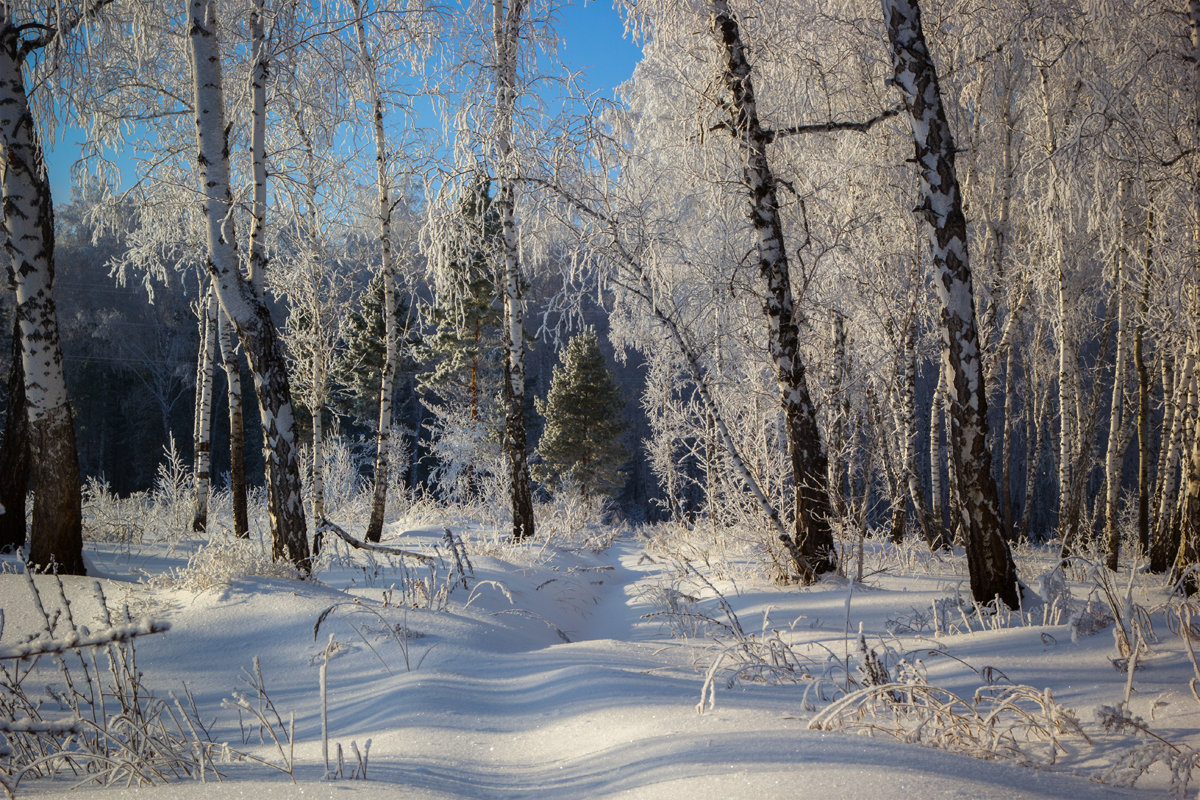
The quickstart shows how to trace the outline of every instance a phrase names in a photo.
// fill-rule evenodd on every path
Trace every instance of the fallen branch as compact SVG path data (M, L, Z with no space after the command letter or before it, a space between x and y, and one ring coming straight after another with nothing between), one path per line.
M318 528L316 535L320 536L326 533L332 533L354 548L379 552L413 558L423 562L432 562L436 559L431 556L411 551L374 544L357 539L335 523L325 520Z

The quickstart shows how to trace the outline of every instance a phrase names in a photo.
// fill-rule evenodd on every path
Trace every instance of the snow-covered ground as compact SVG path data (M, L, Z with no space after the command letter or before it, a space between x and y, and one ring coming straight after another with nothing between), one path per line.
M258 798L755 798L787 796L842 798L1056 798L1164 796L1170 780L1160 756L1181 760L1200 744L1200 706L1188 683L1195 675L1182 638L1169 630L1159 579L1138 575L1131 600L1149 612L1140 627L1149 638L1134 674L1129 709L1150 730L1103 731L1095 711L1121 702L1127 688L1102 596L1076 573L1066 595L1028 621L980 616L953 599L967 593L961 558L869 545L864 584L832 577L809 589L773 585L728 556L718 563L693 544L674 548L671 537L626 533L600 553L539 542L513 547L459 526L474 572L459 579L440 525L414 519L389 528L384 544L440 557L433 565L337 547L313 581L259 576L198 588L236 570L237 557L219 543L180 574L197 543L89 544L88 559L110 603L170 623L170 631L137 639L135 653L147 687L160 696L189 689L213 739L277 765L284 758L224 701L239 691L253 705L260 701L243 679L258 658L265 690L285 721L294 713L294 776L248 761L217 765L224 777L143 787L85 785L71 794L72 776L21 781L18 797ZM1059 747L1035 739L1017 746L1040 769L899 742L884 733L892 712L869 713L858 730L810 731L808 722L839 697L863 682L859 629L892 680L921 675L924 683L969 699L981 687L1030 686L1074 714L1060 719ZM4 648L23 640L42 626L26 579L11 561L0 580ZM63 579L77 622L97 616L93 577ZM330 760L340 742L346 761L342 779L324 780L320 677L324 663ZM1112 766L1133 750L1157 763L1130 788L1121 787ZM1005 738L972 744L964 731L958 748L982 753L1006 749ZM1030 550L1021 561L1025 577L1051 562ZM356 758L370 740L365 780L350 779ZM999 715L1001 733L1038 701ZM37 578L47 606L58 604L52 578ZM708 675L714 695L697 711ZM724 613L717 589L736 616Z

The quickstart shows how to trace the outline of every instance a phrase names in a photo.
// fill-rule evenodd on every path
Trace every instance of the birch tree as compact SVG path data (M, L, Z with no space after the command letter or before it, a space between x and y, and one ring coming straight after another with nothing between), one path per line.
M1003 536L987 438L986 396L976 324L974 294L967 247L966 225L955 167L955 146L940 95L937 73L926 45L917 0L882 0L884 18L893 53L895 81L911 117L916 163L922 180L919 210L927 224L941 310L944 363L951 389L951 453L957 475L972 594L982 604L998 598L1014 609L1020 606L1020 593L1014 561Z
M25 79L45 81L59 59L70 58L69 43L78 33L76 29L108 3L103 0L79 6L56 6L47 10L15 5L0 7L0 192L3 198L2 231L9 260L7 271L16 293L34 495L28 559L33 568L83 575L80 479L73 421L66 387L55 300L53 206L39 132ZM70 103L70 97L58 97L57 102ZM42 103L57 101L49 96Z
M287 559L306 571L309 567L309 549L302 503L296 427L290 391L279 338L259 290L239 271L231 195L229 153L223 93L221 53L217 35L217 17L215 0L190 0L188 7L189 41L194 84L193 99L198 164L204 204L209 253L209 269L219 302L237 331L252 369L263 429L264 455L273 556Z
M523 294L523 275L516 217L517 158L514 136L514 116L518 93L518 65L528 0L493 0L492 43L495 100L492 141L495 151L497 192L494 204L500 220L504 266L503 281L504 339L507 355L505 363L503 389L505 404L505 445L508 459L513 540L519 541L533 537L535 531L527 448L525 406L525 308Z
M802 582L811 582L817 575L837 568L829 517L831 512L827 484L827 462L799 348L796 310L774 176L766 153L770 137L760 124L751 67L737 22L726 0L709 0L710 30L723 55L722 78L729 96L729 129L744 162L743 183L749 198L749 216L757 238L758 268L767 290L764 311L769 322L769 345L775 368L786 425L794 488L795 530L785 544L792 553Z

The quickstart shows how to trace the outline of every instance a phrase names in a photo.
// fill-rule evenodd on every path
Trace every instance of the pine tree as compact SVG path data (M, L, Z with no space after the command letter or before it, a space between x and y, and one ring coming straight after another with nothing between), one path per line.
M337 413L352 417L360 426L373 427L378 411L380 384L386 347L383 309L384 303L384 290L382 276L376 272L359 297L359 301L349 313L344 323L345 356L340 363L335 382L343 387L333 404ZM402 297L397 297L395 315L398 330L405 331L409 305ZM404 364L400 364L401 372L409 368Z
M440 255L438 284L433 301L421 311L429 333L416 357L424 367L418 378L424 404L436 418L430 427L434 434L433 451L438 458L443 492L451 495L462 492L473 496L494 448L503 436L503 423L497 404L503 380L504 343L501 328L501 309L496 282L499 253L500 220L491 200L489 180L481 175L470 184L455 213L449 217Z
M628 453L619 439L626 426L620 417L624 402L600 351L596 334L589 330L572 338L554 371L550 390L545 401L537 401L537 411L545 417L546 425L537 450L543 462L536 467L537 480L552 485L567 481L578 484L581 493L586 499L594 493L611 494L617 489L621 480L621 466L628 460Z
M479 178L462 199L459 215L450 232L442 283L446 286L437 292L434 301L424 312L425 321L435 330L427 340L420 359L428 368L420 377L421 389L437 394L445 402L466 403L472 421L484 416L481 406L499 390L503 342L500 331L501 317L496 285L494 264L500 231L499 219L489 195L491 183L485 178Z

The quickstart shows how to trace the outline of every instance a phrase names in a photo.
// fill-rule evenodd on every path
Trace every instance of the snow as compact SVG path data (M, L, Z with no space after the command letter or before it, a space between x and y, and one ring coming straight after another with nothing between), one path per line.
M412 580L429 572L413 560L403 569L377 553L350 550L330 536L317 581L245 576L201 590L182 579L138 579L181 569L192 552L186 541L144 545L89 543L88 560L113 608L128 604L136 617L169 624L170 631L138 638L135 652L147 686L162 697L187 685L216 739L278 763L273 745L243 744L235 711L221 705L237 691L255 701L241 677L258 656L267 691L284 718L295 713L296 786L283 774L249 763L224 764L225 781L137 787L85 787L88 798L362 798L767 797L1080 798L1161 797L1168 777L1152 771L1132 789L1095 783L1109 763L1139 740L1103 733L1091 721L1093 709L1120 702L1127 676L1113 667L1113 638L1108 632L1074 637L1067 617L1050 624L997 625L955 604L965 592L964 558L868 544L870 574L863 585L833 577L804 590L758 580L747 565L708 570L692 545L687 546L710 586L682 575L665 541L627 532L603 552L559 548L551 541L507 546L492 532L463 534L475 572L466 589L446 568L430 585L433 608L411 608ZM663 614L670 595L698 614L722 619L712 586L722 590L747 632L780 630L816 665L854 660L860 623L868 643L899 645L921 663L930 683L969 697L989 673L1043 690L1076 712L1095 744L1067 738L1071 749L1052 769L1040 770L909 745L885 737L807 730L807 723L832 697L806 707L804 685L716 682L714 709L697 714L706 669L725 646L718 637L671 635L690 620ZM1200 706L1187 689L1192 670L1182 646L1155 611L1158 635L1135 675L1132 708L1161 736L1193 747L1199 744ZM40 629L27 582L11 560L0 576L0 597L5 623L0 646L10 649ZM322 780L321 670L330 634L334 641L326 672L330 753L340 743L351 769L353 741L360 750L371 740L366 780ZM383 544L426 553L447 552L439 523L387 528ZM99 614L92 578L63 578L76 620L89 622ZM18 795L49 798L81 796L68 778L22 781ZM1086 597L1078 576L1051 574L1040 585ZM1138 581L1133 600L1149 608L1163 598L1149 579ZM53 608L57 595L50 578L39 577L44 603Z

